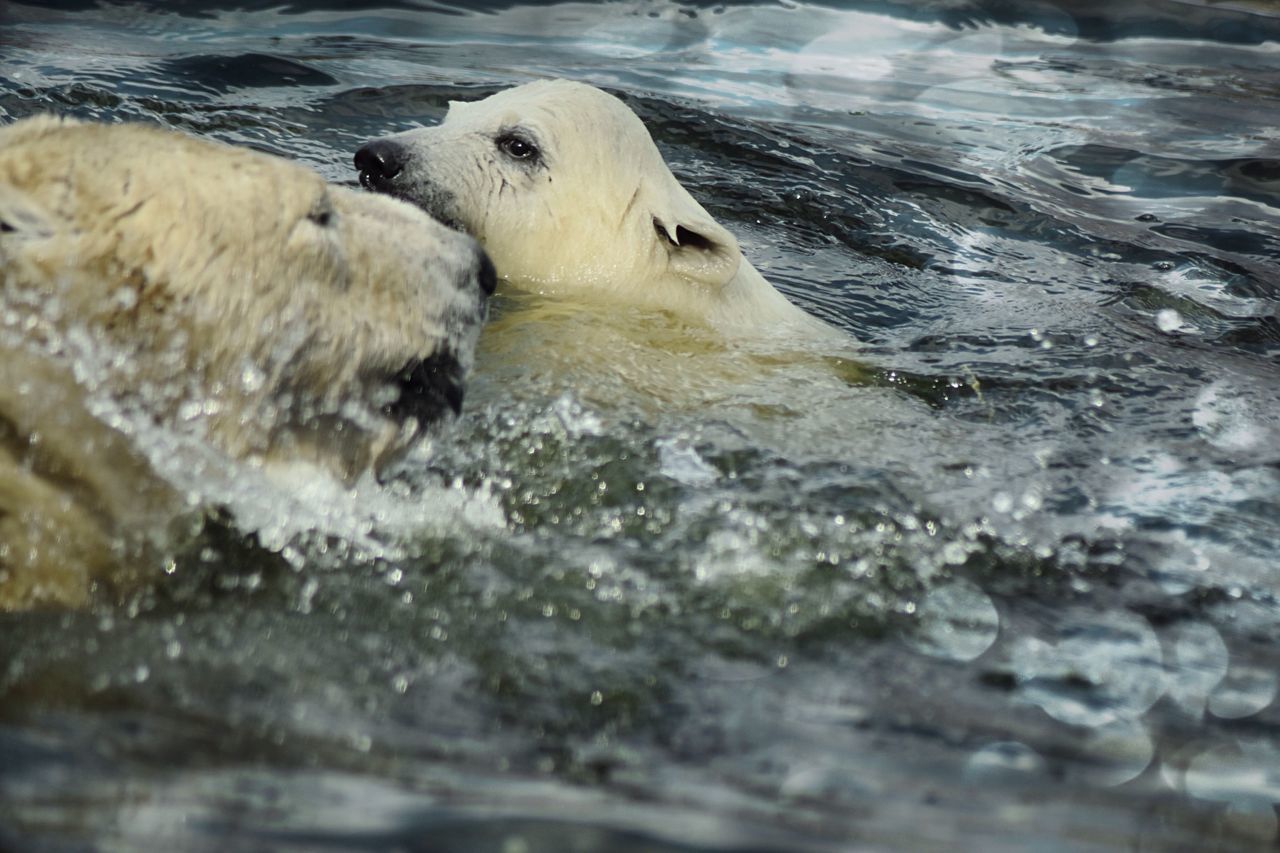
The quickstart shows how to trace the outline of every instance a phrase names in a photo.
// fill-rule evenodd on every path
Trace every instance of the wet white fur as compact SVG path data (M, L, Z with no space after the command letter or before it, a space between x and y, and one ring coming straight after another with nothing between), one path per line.
M790 303L744 258L733 235L713 219L672 174L641 120L619 99L587 84L549 79L515 87L475 102L453 102L442 125L397 134L386 139L406 147L411 157L387 190L459 225L479 239L494 260L500 276L521 287L546 292L601 295L695 319L727 332L766 332L799 341L808 338L848 338ZM504 155L496 141L513 132L527 136L539 147L541 163L531 166Z
M166 424L194 435L230 460L331 462L330 468L366 467L390 446L405 440L405 426L382 416L399 370L446 347L468 364L483 316L475 243L400 201L328 185L311 171L279 158L140 125L102 125L39 117L0 128L0 608L84 602L92 583L158 567L173 520L194 508L158 473L138 442L141 431Z

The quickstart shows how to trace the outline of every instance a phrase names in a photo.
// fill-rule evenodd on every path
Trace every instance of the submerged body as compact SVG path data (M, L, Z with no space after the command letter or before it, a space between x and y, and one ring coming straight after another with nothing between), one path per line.
M331 186L305 168L266 155L139 125L107 126L40 117L0 129L0 349L3 365L0 424L0 609L46 602L81 603L95 580L111 580L130 566L151 565L171 540L170 523L198 507L172 489L138 439L154 427L194 436L223 458L251 459L268 466L308 462L347 478L389 460L427 425L458 407L493 270L476 244L401 202Z

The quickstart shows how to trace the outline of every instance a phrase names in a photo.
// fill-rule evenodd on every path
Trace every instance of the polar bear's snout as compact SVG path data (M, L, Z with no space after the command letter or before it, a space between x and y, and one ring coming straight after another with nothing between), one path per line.
M387 193L391 181L402 173L409 158L409 150L395 141L381 139L370 142L359 149L354 156L354 164L359 173L360 184L368 189Z
M432 168L433 158L422 157L424 145L414 145L412 139L403 142L393 138L380 138L367 143L358 150L353 157L354 165L359 174L359 182L364 189L404 200L420 208L446 227L456 231L476 236L470 225L461 215L456 194L440 181ZM410 134L432 133L427 131L409 131Z

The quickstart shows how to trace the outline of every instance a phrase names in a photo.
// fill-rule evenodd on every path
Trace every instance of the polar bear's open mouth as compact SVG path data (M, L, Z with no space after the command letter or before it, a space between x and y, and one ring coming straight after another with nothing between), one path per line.
M460 414L464 396L466 370L450 350L442 350L425 359L416 359L407 364L392 380L399 390L399 398L383 407L385 415L402 423L412 417L423 427L436 423L447 416Z

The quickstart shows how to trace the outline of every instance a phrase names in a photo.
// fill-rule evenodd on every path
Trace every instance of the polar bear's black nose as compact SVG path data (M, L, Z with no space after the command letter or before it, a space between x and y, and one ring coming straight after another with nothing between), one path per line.
M366 144L357 151L353 158L355 167L359 171L361 184L369 189L378 189L382 183L389 181L402 172L409 159L408 149L398 143L383 138Z

